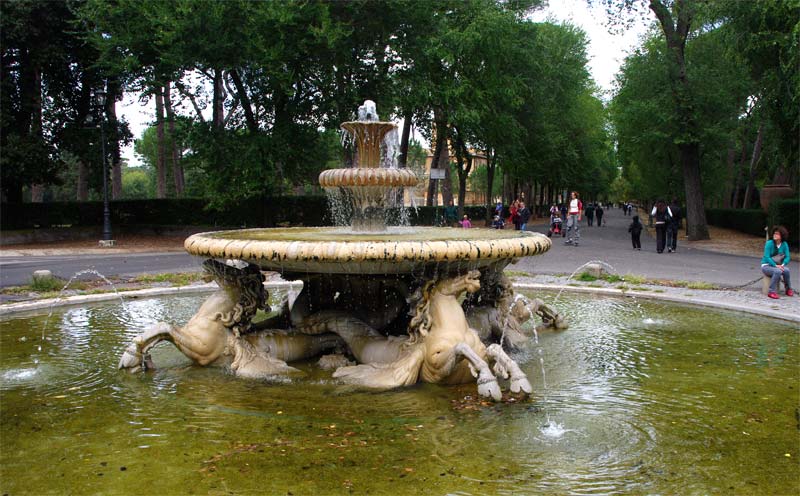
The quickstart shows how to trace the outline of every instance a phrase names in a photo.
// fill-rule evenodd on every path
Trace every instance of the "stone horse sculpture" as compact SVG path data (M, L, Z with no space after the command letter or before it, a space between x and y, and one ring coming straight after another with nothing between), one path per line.
M263 285L264 278L257 266L249 265L241 270L210 259L203 263L204 270L216 280L220 288L208 298L185 326L179 327L162 322L155 325L136 337L124 352L119 363L119 368L136 371L154 367L148 352L158 343L164 341L172 342L182 353L200 365L228 366L239 377L260 377L298 373L298 369L288 366L285 362L308 358L341 345L341 339L333 334L310 335L292 335L279 331L262 331L249 333L252 319L258 309L268 309L266 302L267 294Z
M476 331L470 328L457 297L466 292L475 292L480 288L479 271L471 271L465 275L427 282L417 292L413 318L409 327L410 338L383 337L356 319L335 314L319 315L308 321L312 325L303 332L323 331L332 332L342 337L360 365L341 367L332 376L349 383L367 387L386 389L414 384L419 381L432 383L457 384L469 382L477 376L479 395L497 400L501 400L501 390L495 374L510 379L511 392L531 393L532 389L528 380L517 364L496 343L486 347L481 341ZM490 368L487 359L495 363L494 374Z
M418 381L447 384L461 384L477 379L479 395L497 400L502 399L498 378L510 379L511 392L531 393L532 388L524 373L497 343L485 345L470 322L499 328L512 318L516 328L530 317L508 302L514 295L508 282L487 292L502 296L492 304L488 295L483 302L464 300L471 316L469 321L458 299L465 293L473 296L481 287L481 272L474 270L462 275L433 277L418 288L409 299L411 319L406 336L385 336L348 311L326 309L311 314L289 312L287 307L282 315L260 322L252 323L258 309L268 310L262 274L256 265L248 265L240 269L209 259L202 265L221 288L210 296L184 327L161 322L135 338L122 355L118 368L136 371L154 367L149 353L155 345L163 341L170 341L183 353L199 365L227 366L238 376L255 378L299 373L288 362L314 357L330 350L346 350L356 361L357 365L339 366L332 375L344 382L367 387L386 389L414 384ZM342 364L341 357L328 357L327 363ZM521 335L515 338L516 343L525 337ZM283 329L271 328L283 324Z

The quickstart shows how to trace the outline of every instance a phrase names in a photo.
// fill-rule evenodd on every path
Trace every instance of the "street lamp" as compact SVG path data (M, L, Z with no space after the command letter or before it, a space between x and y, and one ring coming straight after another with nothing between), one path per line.
M100 124L103 182L103 225L102 238L98 244L102 247L111 247L115 245L115 241L113 240L110 215L110 209L108 193L108 173L105 132L105 118L106 92L102 89L97 91L95 95L98 107L100 108Z

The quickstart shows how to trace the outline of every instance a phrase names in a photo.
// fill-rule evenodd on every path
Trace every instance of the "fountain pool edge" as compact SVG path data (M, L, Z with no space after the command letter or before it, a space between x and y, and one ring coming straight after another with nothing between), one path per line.
M676 293L670 294L639 291L626 291L610 288L586 287L519 282L512 285L517 290L530 290L563 291L621 297L667 301L678 304L715 308L732 311L739 311L747 313L800 324L800 315L758 306L757 302L728 302L696 297L699 290L694 290L691 295ZM57 299L46 299L29 302L13 303L0 305L0 318L58 307L82 305L88 303L93 303L116 300L121 297L137 299L155 296L190 294L212 292L218 287L215 282L206 284L163 288L149 288L118 293L107 293L88 295L80 295ZM297 282L283 281L272 281L264 283L267 289L284 289L298 284Z
M622 290L611 288L585 287L534 283L513 283L514 290L533 290L564 291L578 293L587 293L618 297L637 298L652 300L668 301L673 303L694 306L714 308L732 311L738 311L771 318L788 322L800 323L800 315L769 308L754 306L749 302L729 302L698 298L697 293L701 290L693 290L692 295L656 293L646 291L640 291Z

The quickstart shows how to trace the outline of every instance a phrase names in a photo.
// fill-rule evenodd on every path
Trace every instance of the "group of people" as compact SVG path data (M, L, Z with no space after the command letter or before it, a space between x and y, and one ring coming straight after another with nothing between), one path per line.
M547 235L560 232L565 239L565 245L578 246L580 239L580 223L585 212L589 226L593 225L594 216L598 226L602 226L603 210L601 203L587 205L585 210L578 193L572 191L568 205L551 205L550 212L551 228ZM788 230L782 226L776 226L772 232L772 238L765 243L764 252L761 262L762 273L770 279L768 298L778 299L778 286L782 278L784 283L786 296L793 296L794 292L791 286L789 265ZM675 198L669 206L662 199L656 202L650 213L656 232L656 248L658 253L663 253L666 247L668 253L676 252L678 233L682 223L682 210ZM515 230L526 230L531 213L524 201L517 199L510 206L507 222L514 225ZM467 228L473 227L469 218L466 214L458 221L458 209L451 200L445 210L445 218L449 226ZM634 250L641 250L641 233L645 229L638 215L634 215L628 229ZM502 203L498 202L494 211L492 227L496 229L503 229L506 223ZM623 215L632 214L632 205L626 201L623 205ZM565 224L564 230L560 227Z

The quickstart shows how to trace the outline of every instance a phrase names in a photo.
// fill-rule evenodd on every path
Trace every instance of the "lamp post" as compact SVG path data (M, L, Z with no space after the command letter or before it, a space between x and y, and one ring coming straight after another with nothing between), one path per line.
M112 233L108 192L108 172L106 146L105 127L105 116L106 94L105 90L98 90L96 94L97 103L101 110L100 125L103 181L103 225L102 238L98 244L102 247L111 247L115 245Z

